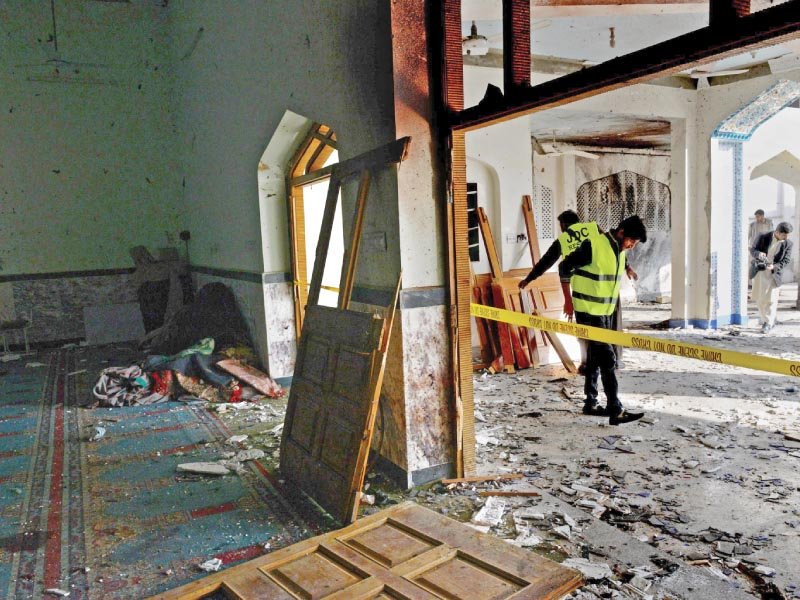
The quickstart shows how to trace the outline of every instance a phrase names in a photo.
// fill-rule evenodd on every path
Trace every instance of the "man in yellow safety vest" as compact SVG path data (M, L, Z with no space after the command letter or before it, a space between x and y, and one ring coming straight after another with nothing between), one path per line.
M578 214L571 210L566 210L557 217L562 232L536 264L527 276L519 282L519 289L524 289L530 283L545 273L556 263L558 259L566 257L579 247L583 241L601 233L596 222L579 222ZM565 300L564 312L572 321L573 311L573 305L569 285L569 278L561 278L561 285Z
M596 222L580 222L579 217L573 210L567 210L559 214L557 218L562 232L536 264L527 276L518 283L520 290L524 290L530 282L535 280L546 272L556 263L558 259L566 257L579 247L584 240L602 234ZM564 298L564 311L569 321L573 320L574 311L569 278L561 278L561 286ZM586 344L585 340L578 338L581 351L581 363L577 370L582 375L585 370Z
M647 239L646 227L638 216L634 215L623 220L616 229L587 239L560 264L559 273L562 278L570 277L576 321L581 324L612 330L612 318L618 301L622 276L627 271L626 252ZM618 397L618 385L616 377L616 358L612 345L605 342L588 340L584 390L586 396L583 410L584 414L601 416L608 415L610 425L616 425L640 419L644 413L632 413L625 411ZM603 387L607 400L607 408L598 407L598 378L602 379Z

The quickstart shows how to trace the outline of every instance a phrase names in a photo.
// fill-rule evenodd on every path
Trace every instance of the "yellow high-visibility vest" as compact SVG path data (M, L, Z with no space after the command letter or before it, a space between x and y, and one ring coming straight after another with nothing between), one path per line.
M615 254L614 247L618 242L608 234L590 238L592 249L592 262L574 271L571 281L573 304L576 311L598 316L607 316L613 314L618 299L622 275L625 271L626 259L625 251L620 250L619 254Z
M576 223L570 226L563 232L559 235L558 239L562 258L566 257L579 247L584 240L600 235L600 231L596 222L592 221L583 223Z

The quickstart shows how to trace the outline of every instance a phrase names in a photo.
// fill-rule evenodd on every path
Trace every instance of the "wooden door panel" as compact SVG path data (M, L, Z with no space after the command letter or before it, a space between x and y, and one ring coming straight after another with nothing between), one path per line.
M378 392L376 388L385 351L380 348L385 320L366 313L360 313L321 306L307 306L303 333L288 404L281 449L281 472L312 497L343 524L352 521L358 503L362 474L357 473L365 463L369 443L364 434L373 428Z
M371 366L371 354L344 347L338 352L336 368L333 379L333 391L343 397L352 400L357 408L363 397L364 387L352 385L353 381L364 382L369 382L369 370Z
M344 472L352 461L351 449L358 446L358 434L353 425L329 412L323 432L318 459L331 468L339 472Z
M271 600L296 600L296 596L291 594L278 584L258 570L248 570L240 572L226 580L220 587L225 591L227 596L233 599L268 598Z
M537 284L535 288L536 292L535 300L537 305L536 307L542 315L551 318L560 318L563 308L564 300L559 277L554 273L547 273L535 281ZM554 317L549 316L554 315Z
M260 569L267 575L286 590L301 598L316 600L350 587L370 577L370 574L360 569L355 565L345 560L338 554L329 550L323 546L319 546L315 551L272 569Z
M342 536L337 539L342 542L367 556L387 568L393 568L433 549L442 544L418 531L408 528L397 522L388 519L371 528L365 528L350 536Z
M164 600L200 598L212 591L223 589L233 594L231 598L278 600L296 599L357 600L435 600L548 600L560 598L581 584L580 574L547 559L512 545L412 503L405 503L369 516L345 528L294 545L158 596Z
M510 577L503 571L484 564L470 556L456 551L447 560L414 577L413 581L439 597L448 598L469 598L473 600L498 600L508 598L525 587L528 582L517 578Z
M314 445L314 436L317 429L317 420L319 416L320 408L318 404L312 400L310 400L298 406L296 416L291 425L291 435L293 442L297 443L306 451L310 453ZM309 394L298 392L298 395L305 398L314 398Z

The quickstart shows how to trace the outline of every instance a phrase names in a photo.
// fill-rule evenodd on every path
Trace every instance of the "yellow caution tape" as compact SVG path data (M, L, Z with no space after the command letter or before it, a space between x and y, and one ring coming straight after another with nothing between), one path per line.
M672 340L632 334L552 319L471 303L471 314L476 317L503 322L509 324L563 334L606 343L711 362L800 377L800 362L751 354L730 350L690 344Z
M333 287L329 286L321 285L321 289L322 289L334 292L338 292L340 291L338 287ZM292 282L296 285L303 285L307 287L310 287L310 282L308 282L295 280Z

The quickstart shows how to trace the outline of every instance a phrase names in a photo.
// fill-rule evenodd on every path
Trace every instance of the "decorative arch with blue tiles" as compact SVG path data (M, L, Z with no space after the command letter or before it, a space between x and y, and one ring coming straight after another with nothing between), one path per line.
M733 212L731 226L733 231L731 277L731 314L721 316L712 311L711 319L705 323L696 323L695 326L714 328L730 324L746 324L748 320L746 304L742 304L739 288L745 284L745 274L741 271L744 260L741 249L744 224L743 203L744 205L743 143L750 140L757 129L776 114L800 98L800 81L780 80L721 122L712 134L712 138L719 140L733 152ZM718 306L716 286L712 286L712 306ZM712 269L715 277L717 269Z

